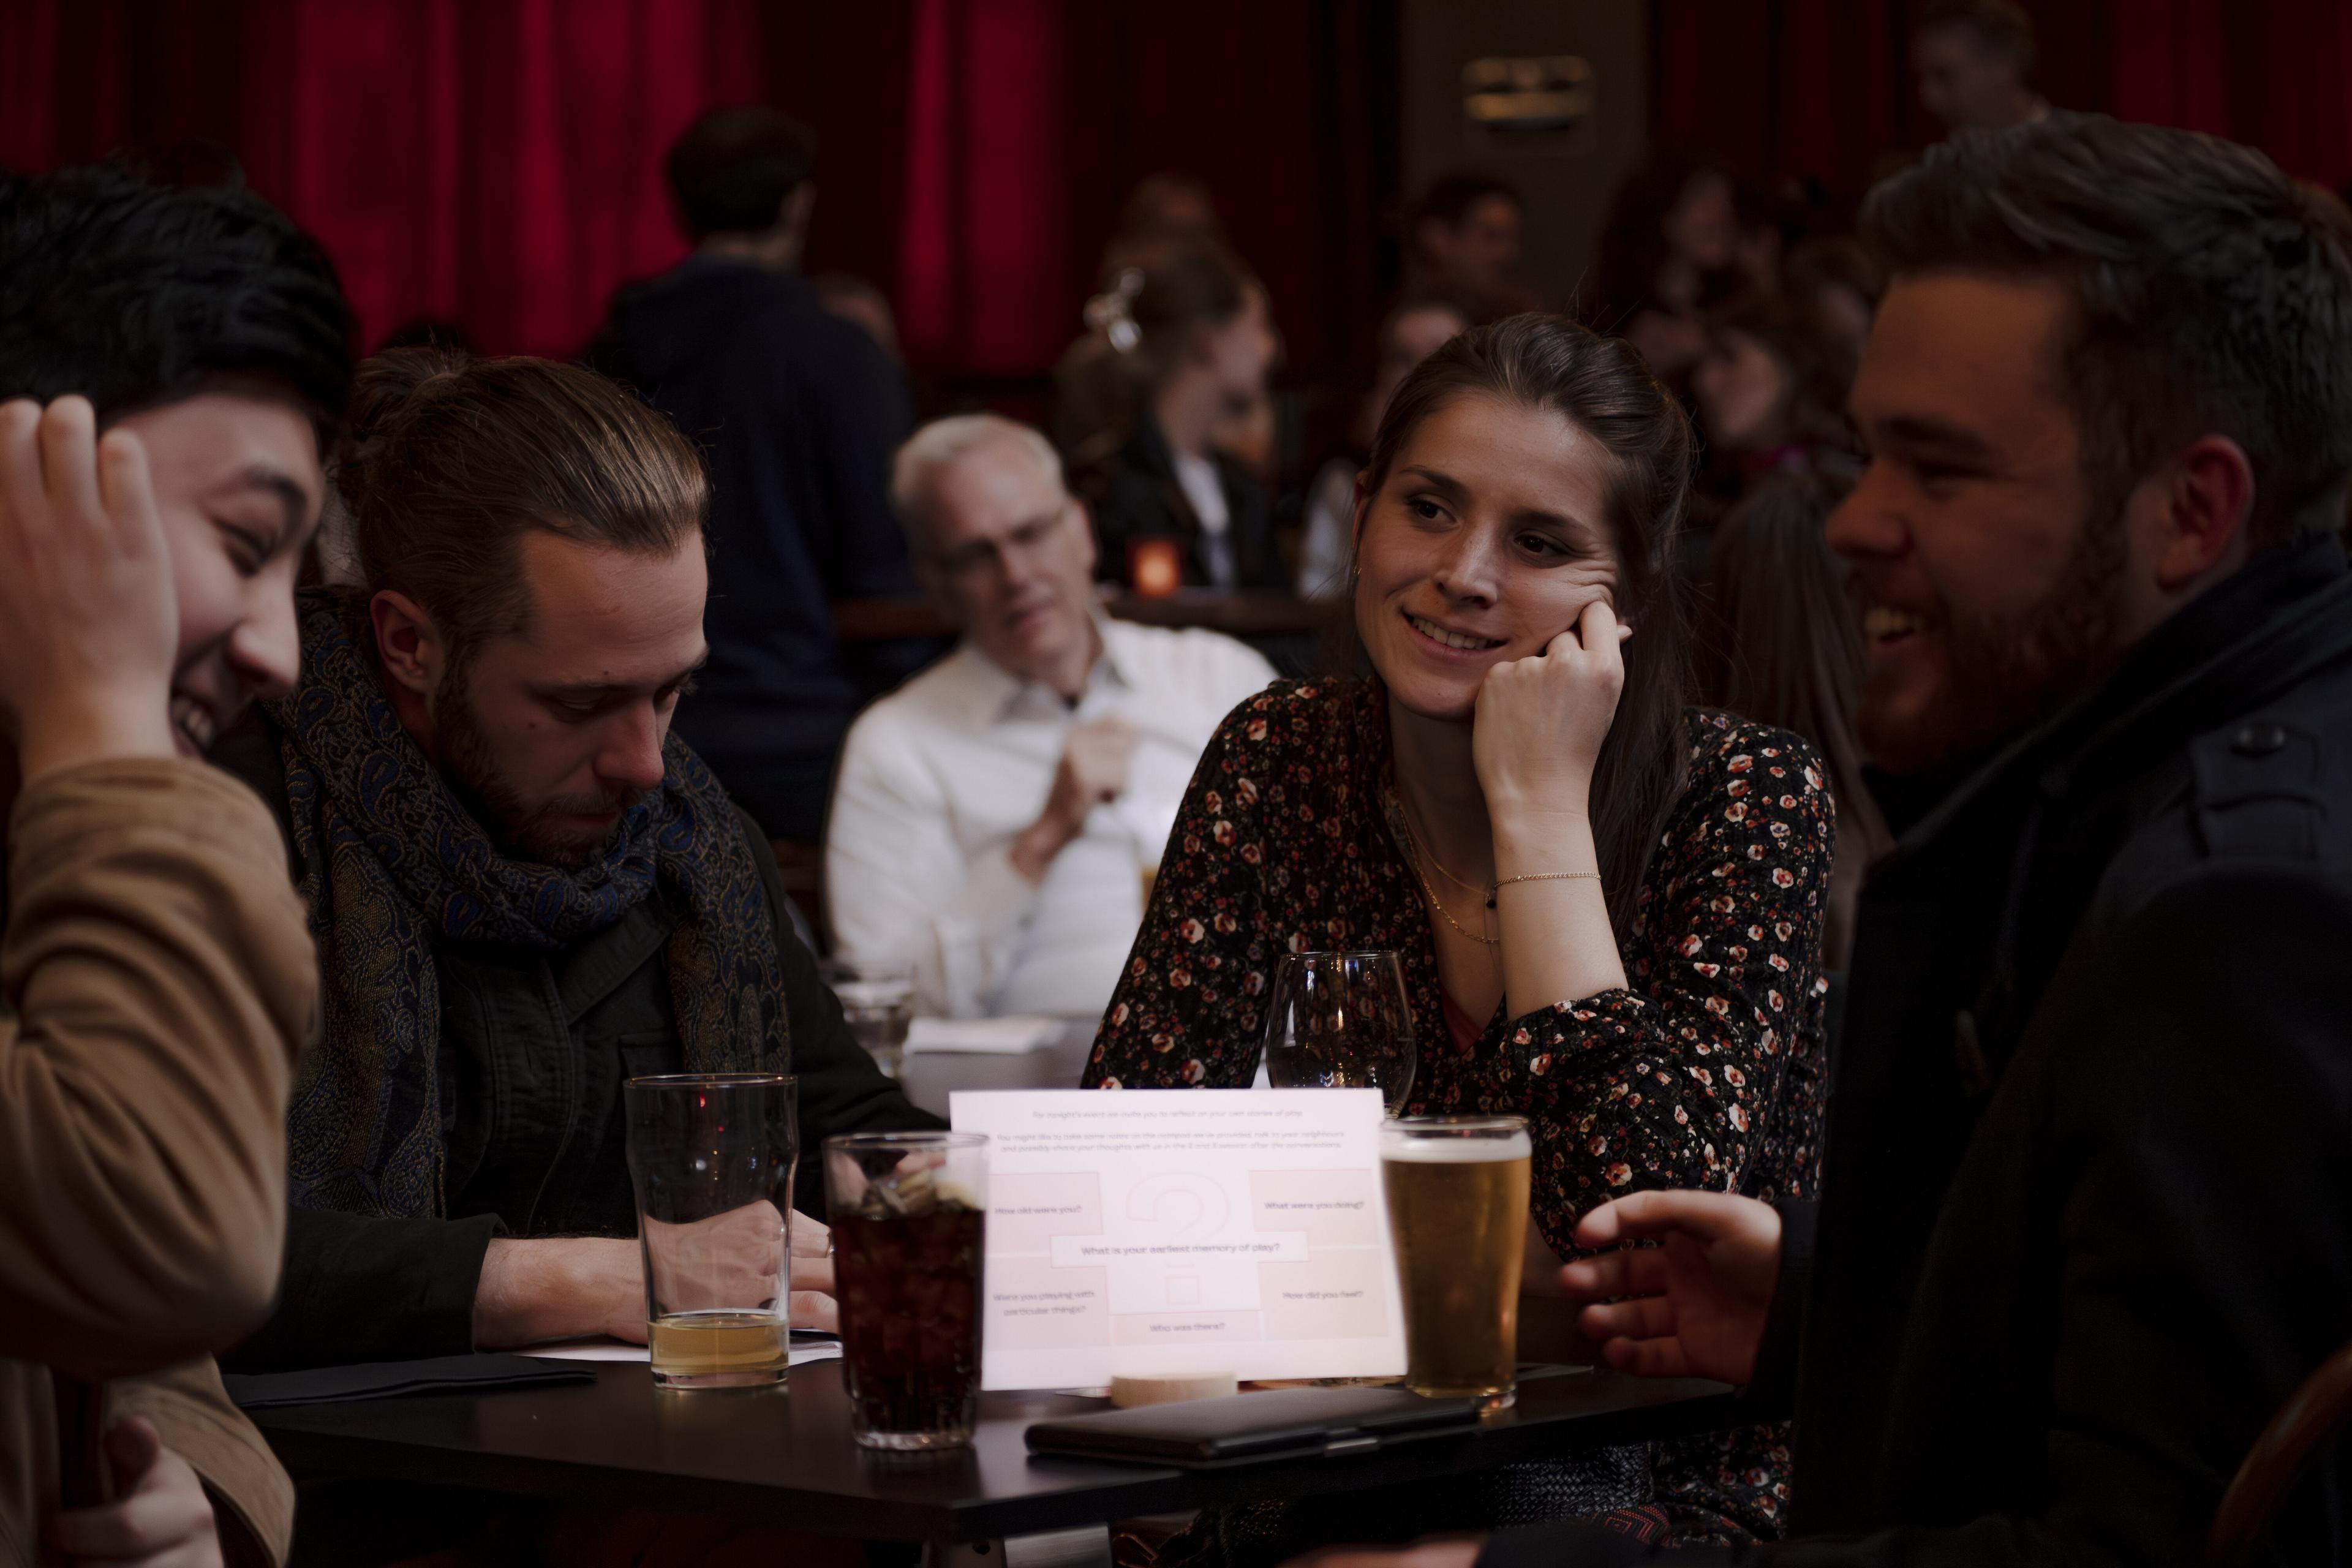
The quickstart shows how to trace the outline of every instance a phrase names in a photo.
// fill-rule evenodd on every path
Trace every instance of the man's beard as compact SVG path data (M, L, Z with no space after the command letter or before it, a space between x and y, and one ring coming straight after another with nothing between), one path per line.
M2114 661L2125 553L2125 531L2121 505L2094 510L2051 591L2022 611L1994 616L1950 615L1943 630L1948 684L1922 722L1898 728L1875 721L1866 680L1858 718L1859 735L1873 762L1893 774L1916 774L1942 767L2038 724L2089 689Z
M619 825L590 837L558 824L559 817L625 813L650 792L633 790L560 796L531 806L496 769L486 731L472 702L462 661L447 671L435 698L434 715L446 772L502 850L518 858L570 869L593 863L619 830Z

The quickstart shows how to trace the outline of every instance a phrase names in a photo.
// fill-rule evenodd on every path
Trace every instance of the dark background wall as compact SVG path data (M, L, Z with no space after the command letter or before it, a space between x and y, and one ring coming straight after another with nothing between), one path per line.
M1646 0L1402 0L1401 93L1404 192L1416 191L1442 174L1466 166L1489 170L1518 184L1528 198L1524 226L1525 276L1538 294L1555 306L1569 306L1587 271L1612 190L1645 145L1649 132L1649 29ZM1580 56L1593 68L1594 105L1590 123L1575 133L1510 138L1490 134L1469 122L1464 111L1463 67L1489 57L1538 57Z
M1886 153L1935 141L1941 130L1918 110L1907 74L1907 35L1923 0L1651 0L1653 132L1664 140L1707 145L1751 174L1813 175L1842 197L1857 196ZM2040 35L2040 87L2056 106L2218 133L2263 148L2290 174L2340 188L2352 172L2352 6L2336 0L2022 0Z

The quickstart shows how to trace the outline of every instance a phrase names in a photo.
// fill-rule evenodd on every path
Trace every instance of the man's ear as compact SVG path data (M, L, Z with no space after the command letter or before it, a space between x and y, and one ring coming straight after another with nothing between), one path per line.
M803 180L788 194L784 200L781 213L781 226L787 232L796 236L804 236L812 218L816 192L815 183L813 178Z
M2169 595L2189 590L2220 568L2232 568L2249 553L2244 531L2256 492L2250 460L2240 445L2226 436L2206 434L2189 443L2142 484L2150 514L2146 519L2147 554L2153 565L2157 587Z
M387 589L379 591L371 597L370 611L381 668L387 680L419 700L428 700L437 688L447 665L446 644L427 612L402 593Z

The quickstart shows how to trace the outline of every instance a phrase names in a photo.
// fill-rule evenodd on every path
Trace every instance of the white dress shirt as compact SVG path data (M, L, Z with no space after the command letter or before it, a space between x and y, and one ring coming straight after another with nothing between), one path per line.
M1233 588L1235 575L1230 512L1217 466L1212 458L1176 451L1171 458L1180 488L1192 509L1202 530L1201 547L1205 568L1213 586Z
M1142 918L1142 867L1157 865L1200 753L1225 714L1272 679L1275 671L1255 649L1214 632L1165 630L1098 616L1102 650L1075 706L1047 688L1013 676L969 644L866 710L847 735L826 835L826 897L839 957L852 963L906 963L914 972L919 1012L957 1018L1003 1014L1097 1015L1107 1006ZM1117 713L1140 733L1123 795L1095 809L1035 886L1012 866L1010 846L1041 814L1073 728Z

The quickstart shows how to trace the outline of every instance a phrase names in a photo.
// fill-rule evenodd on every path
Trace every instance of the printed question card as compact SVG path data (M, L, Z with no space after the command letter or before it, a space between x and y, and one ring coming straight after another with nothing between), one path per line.
M950 1097L952 1126L992 1137L982 1385L989 1390L1097 1387L1120 1375L1229 1372L1244 1380L1398 1375L1406 1367L1402 1319L1380 1169L1381 1093L1365 1089L959 1091Z

